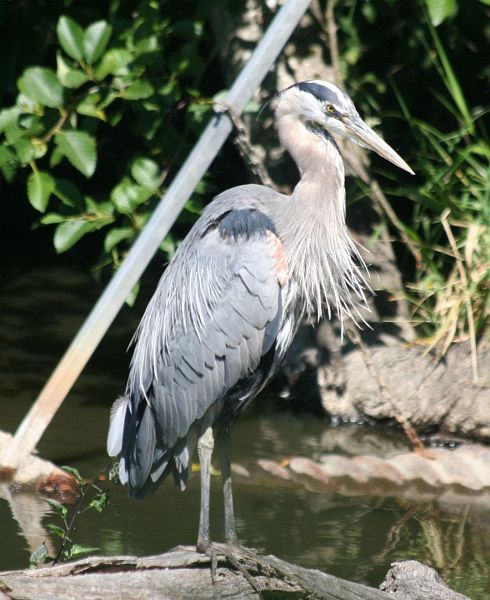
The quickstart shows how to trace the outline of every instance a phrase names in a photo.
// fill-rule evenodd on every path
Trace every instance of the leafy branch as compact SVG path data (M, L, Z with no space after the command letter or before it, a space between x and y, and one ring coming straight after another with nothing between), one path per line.
M100 513L109 505L108 491L100 488L96 483L101 473L106 472L107 468L102 469L90 482L84 482L78 470L72 467L64 466L63 469L74 476L79 487L79 498L72 512L65 505L54 499L47 499L48 503L61 520L61 525L54 523L48 523L46 527L51 534L60 540L58 550L54 557L50 557L44 541L30 556L30 568L35 568L44 563L49 562L54 565L61 561L69 560L95 551L100 548L89 546L84 546L73 542L71 538L73 530L80 516L87 511L93 509Z
M72 16L62 15L57 20L56 68L40 65L28 66L18 80L15 104L0 111L0 174L10 183L26 171L26 194L30 203L40 214L40 225L54 226L53 242L57 253L68 251L88 234L103 230L99 264L116 268L152 212L165 190L164 179L175 162L175 154L187 149L196 130L203 126L205 115L211 111L211 103L203 99L192 83L199 81L208 65L197 51L205 36L201 21L206 10L199 16L186 15L183 21L179 7L174 7L175 17L151 0L142 0L128 18L124 7L116 8L109 20L100 19L83 28ZM162 245L164 252L171 253L175 250L174 237L170 236ZM195 196L184 219L195 219L194 206L201 205ZM181 44L173 44L174 35L182 40Z

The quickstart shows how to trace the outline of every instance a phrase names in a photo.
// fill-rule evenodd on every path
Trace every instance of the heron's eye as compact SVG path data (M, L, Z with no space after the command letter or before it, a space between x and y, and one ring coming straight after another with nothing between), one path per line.
M335 112L335 107L331 104L327 104L326 107L327 112L331 113Z

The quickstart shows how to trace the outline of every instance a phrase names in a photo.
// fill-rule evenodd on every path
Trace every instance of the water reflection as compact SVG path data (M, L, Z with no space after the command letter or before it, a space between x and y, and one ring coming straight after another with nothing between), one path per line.
M13 491L7 484L0 484L0 498L4 500L8 505L10 509L12 517L16 522L20 533L26 543L26 550L32 552L45 541L50 555L54 555L55 550L55 546L43 524L43 519L50 513L50 508L46 501L39 495L32 493L25 493Z
M404 437L396 432L356 427L331 428L318 417L286 411L273 392L257 399L253 407L238 421L234 434L233 460L243 468L235 479L237 529L242 542L305 566L319 568L342 577L377 586L393 560L415 558L437 568L452 587L476 599L488 598L490 543L490 500L481 494L448 500L420 500L377 496L353 490L341 494L306 481L284 481L260 471L256 462L261 459L280 461L294 455L317 459L324 453L393 455L407 447ZM0 337L4 342L0 358L0 428L13 432L98 294L91 279L73 270L46 269L13 279L1 290ZM40 444L41 455L60 464L76 465L86 477L96 474L107 462L104 448L109 406L124 386L128 359L123 353L144 307L144 297L135 311L124 310L69 396ZM140 503L127 498L126 489L110 485L111 506L101 514L89 511L82 516L72 538L79 544L99 547L103 554L147 554L160 552L176 545L195 543L199 503L199 481L194 476L186 493L180 493L168 480L155 495ZM27 566L29 550L43 539L49 540L43 526L57 520L41 498L16 494L4 487L0 504L0 570ZM217 540L222 537L222 503L219 482L214 481L212 493L212 533Z

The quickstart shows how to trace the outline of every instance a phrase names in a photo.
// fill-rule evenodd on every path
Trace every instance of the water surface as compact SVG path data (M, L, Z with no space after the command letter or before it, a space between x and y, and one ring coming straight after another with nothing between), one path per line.
M402 434L391 430L356 427L331 427L327 419L290 410L278 397L276 389L263 394L239 420L233 434L233 461L250 472L250 477L237 477L234 486L238 533L242 542L291 561L373 586L379 585L393 560L415 558L435 567L453 588L477 600L490 597L490 507L483 496L467 496L462 504L443 504L434 497L425 502L356 492L342 494L305 482L285 482L260 472L256 462L261 459L281 461L295 455L317 458L324 452L363 453L409 448ZM45 268L9 274L0 291L0 429L13 432L97 297L98 288L89 277L72 268ZM92 477L108 463L104 446L111 401L124 390L129 356L124 352L140 317L149 290L145 290L139 303L133 311L125 307L52 423L39 445L40 455L59 464L75 466L87 477ZM100 548L99 554L148 554L161 552L179 544L195 543L199 505L199 480L195 476L183 494L167 480L155 495L139 503L128 498L125 489L108 483L112 504L100 514L90 510L81 517L72 538L75 542ZM26 567L31 546L48 537L44 525L58 522L43 499L29 495L15 495L16 503L0 500L0 570ZM217 477L212 490L212 532L215 539L222 539L222 506L220 486ZM29 540L22 534L19 520L28 531Z

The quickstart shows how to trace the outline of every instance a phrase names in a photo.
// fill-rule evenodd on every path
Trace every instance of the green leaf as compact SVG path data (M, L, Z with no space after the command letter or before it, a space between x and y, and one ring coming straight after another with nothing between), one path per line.
M18 141L23 138L25 132L17 124L13 124L6 127L4 133L5 139L8 145L13 145Z
M198 198L193 197L185 203L185 210L195 215L200 215L202 212L202 205Z
M54 236L54 245L57 253L65 252L78 242L84 235L94 230L95 226L93 222L87 221L83 219L72 221L68 221L61 224L56 228Z
M139 158L133 161L130 168L133 178L140 184L148 187L157 188L160 182L160 170L158 164L151 159Z
M46 525L46 528L54 535L60 538L64 538L65 536L65 531L60 527L54 524L50 523Z
M89 503L89 508L95 508L98 512L102 512L102 510L108 506L109 502L109 495L107 491L103 491L95 496L93 500Z
M18 162L15 154L8 148L4 146L0 146L0 170L4 178L10 183L13 179L17 170Z
M158 87L157 93L165 97L169 97L169 101L177 101L181 94L181 91L178 80L172 78L159 88ZM227 91L221 95L226 96Z
M25 139L21 138L13 144L14 149L15 149L20 163L25 165L38 158L41 158L46 152L47 148L46 144L35 144L30 140Z
M172 235L168 234L164 239L160 245L160 249L166 253L170 259L173 257L176 251L176 244L174 239Z
M89 80L89 77L84 72L79 69L73 69L65 62L61 54L57 53L57 75L59 80L63 86L75 89L79 87Z
M95 71L95 75L98 80L102 80L109 75L126 75L128 72L127 66L133 59L132 55L128 50L120 48L114 48L105 53Z
M69 558L73 558L93 552L94 552L100 549L98 547L94 547L84 546L77 544L73 544L69 552Z
M123 92L123 97L127 100L138 100L150 97L154 92L153 87L150 82L143 80L138 80L128 86Z
M46 154L48 150L48 146L47 143L41 142L39 142L39 140L32 139L34 140L31 140L34 150L34 158L37 159L41 158Z
M57 179L54 191L54 195L57 196L62 203L69 206L73 207L76 206L82 209L84 202L83 196L78 187L71 182L65 179Z
M62 81L63 85L68 88L76 89L88 81L89 81L89 77L79 70L71 70L66 73L64 78Z
M101 100L98 105L98 109L102 110L109 106L114 101L119 98L118 94L111 91L104 90L102 95L101 93Z
M20 108L22 112L27 113L35 113L37 109L35 101L31 98L21 92L17 96L16 101L16 105Z
M65 52L71 57L79 61L83 58L83 50L84 30L78 23L69 17L62 15L58 21L56 31L60 43Z
M50 213L43 215L40 220L40 222L44 225L56 224L64 222L68 219L66 215L62 215L58 213Z
M88 178L92 176L95 170L97 160L96 143L95 139L91 135L84 131L79 131L71 130L58 133L55 137L55 141L59 149L66 157L72 165Z
M55 179L48 173L40 171L35 171L30 174L27 181L27 192L28 198L32 206L37 210L41 212L45 211L50 197L55 187Z
M63 154L58 146L55 146L52 151L49 158L49 165L52 169L53 168L59 164L62 160L64 155Z
M125 178L111 191L111 200L119 212L124 214L131 213L141 204L151 197L154 193L153 189L133 183L129 178Z
M18 82L18 86L21 92L36 102L44 106L57 108L62 106L64 101L63 88L54 71L50 69L42 67L31 67L26 69Z
M67 517L68 512L67 508L64 506L59 502L53 499L46 499L47 503L63 518Z
M85 203L86 211L96 215L105 217L109 217L113 215L113 204L109 201L95 201L91 196L85 196Z
M87 116L93 117L106 122L107 118L105 112L99 108L97 104L101 97L97 94L89 94L83 98L81 102L76 105L76 111L80 114Z
M68 466L62 466L61 468L68 473L70 473L76 480L78 484L82 484L82 477L80 473L76 468Z
M131 227L126 227L122 228L114 228L109 231L106 236L104 242L104 250L108 253L123 240L131 238L134 234L134 229Z
M429 25L429 27L434 43L436 47L438 56L445 74L444 82L446 86L461 114L461 117L469 131L471 134L473 132L474 128L472 116L461 87L454 71L437 32L433 26Z
M131 307L133 306L136 300L140 290L140 281L138 281L133 287L125 301L128 306Z
M0 132L4 131L8 127L17 123L18 118L21 113L21 109L17 106L13 106L13 107L5 109L0 111Z
M135 46L134 51L137 57L147 54L157 53L161 51L161 48L159 38L157 35L153 35L149 36L146 36L138 42Z
M39 546L31 553L29 561L29 568L32 569L37 568L41 564L47 561L49 558L48 550L45 542L44 542Z
M426 0L428 10L430 18L432 24L436 27L442 23L446 19L455 15L457 11L457 7L456 0Z
M45 124L42 120L38 115L28 114L21 114L17 121L19 128L23 131L25 136L29 138L36 138L43 135L45 131ZM38 140L35 141L38 143Z
M112 31L111 26L105 21L101 20L93 23L86 29L83 40L83 51L85 59L90 65L95 62L101 57L105 50L109 41Z

